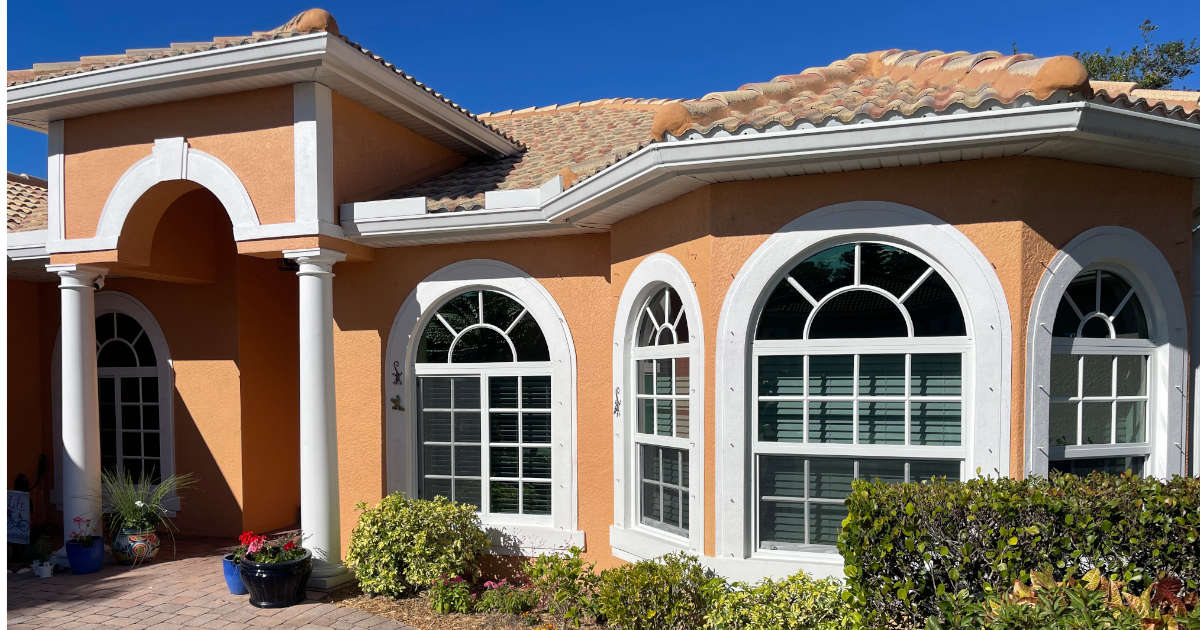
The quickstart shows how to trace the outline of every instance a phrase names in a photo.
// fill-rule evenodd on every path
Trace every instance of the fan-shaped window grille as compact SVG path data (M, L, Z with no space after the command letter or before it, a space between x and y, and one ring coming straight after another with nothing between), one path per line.
M419 389L420 493L424 499L439 495L479 507L483 513L549 516L551 512L551 369L549 353L543 332L526 308L506 293L484 289L464 292L448 300L427 323L418 346L415 368Z
M757 549L832 548L846 513L843 502L854 478L878 478L890 481L914 481L939 476L960 479L963 459L964 361L970 346L963 313L955 293L940 273L919 255L889 243L857 242L834 246L811 255L790 269L766 297L756 326L754 343L753 474L757 491L754 531Z
M1151 403L1148 384L1154 348L1144 310L1136 291L1123 277L1109 270L1092 269L1081 272L1068 286L1058 307L1054 322L1051 361L1049 424L1049 469L1084 475L1092 470L1115 472L1129 469L1140 475L1149 452L1148 410Z

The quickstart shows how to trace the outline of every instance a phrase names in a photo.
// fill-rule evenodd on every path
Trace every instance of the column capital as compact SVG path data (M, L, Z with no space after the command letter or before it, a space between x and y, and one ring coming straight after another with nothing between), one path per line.
M93 288L97 284L103 286L104 278L108 270L104 267L76 264L49 264L45 267L48 272L56 274L60 277L60 288L65 289Z
M294 260L300 265L299 275L307 275L325 273L330 273L334 264L345 260L347 253L327 248L309 248L307 249L283 250L284 258Z

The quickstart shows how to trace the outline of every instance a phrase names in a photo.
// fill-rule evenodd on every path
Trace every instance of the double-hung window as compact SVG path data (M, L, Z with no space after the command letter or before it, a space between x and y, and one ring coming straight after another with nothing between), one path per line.
M844 501L855 478L876 478L888 481L918 481L935 477L962 478L964 461L965 362L970 350L963 314L954 292L940 274L922 257L893 245L855 241L824 249L799 262L783 276L766 299L759 316L752 348L754 398L752 425L753 532L756 549L767 551L833 551L845 512Z
M1095 471L1118 472L1129 469L1140 475L1150 450L1147 422L1150 401L1148 382L1155 346L1150 340L1147 319L1135 290L1121 277L1107 270L1094 269L1083 271L1071 281L1059 305L1053 330L1050 384L1049 436L1049 470L1081 474Z
M419 466L419 493L421 497L444 496L458 502L476 505L482 513L536 521L549 519L552 509L551 365L546 340L531 313L512 296L501 291L484 289L461 292L441 306L423 329L414 369L418 380L420 461Z

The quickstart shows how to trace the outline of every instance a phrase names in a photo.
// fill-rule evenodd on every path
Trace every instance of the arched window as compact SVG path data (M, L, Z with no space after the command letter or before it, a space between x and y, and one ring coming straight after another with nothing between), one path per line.
M497 290L478 289L457 294L438 308L421 333L414 369L418 380L419 494L426 499L438 495L476 506L485 514L549 516L552 512L552 496L551 365L546 339L531 313L511 295Z
M763 305L754 330L751 440L754 548L761 550L833 549L846 511L842 503L854 478L876 478L895 482L924 480L935 476L961 479L964 459L964 358L971 347L961 306L945 279L923 258L899 246L873 242L851 242L823 249L795 264L771 290Z
M1119 472L1126 469L1141 474L1150 451L1147 421L1151 395L1148 383L1155 346L1150 340L1149 326L1141 301L1133 287L1117 273L1102 269L1090 269L1080 273L1070 282L1058 306L1054 322L1050 364L1049 445L1049 469L1079 474L1095 471Z
M633 495L637 517L640 524L687 538L690 525L690 436L691 374L688 341L688 321L679 295L667 286L653 294L642 307L637 326L636 343L630 354L636 382L636 424L632 433L634 462L638 489Z
M136 319L125 313L112 312L102 314L96 318L99 412L102 468L138 480L144 476L156 483L162 478L162 434L160 422L159 363L149 336Z

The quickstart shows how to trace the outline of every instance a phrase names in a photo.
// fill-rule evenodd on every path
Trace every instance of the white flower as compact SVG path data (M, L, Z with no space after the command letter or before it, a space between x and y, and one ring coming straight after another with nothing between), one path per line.
M140 500L136 501L135 500L135 505L140 508L140 507L144 507L144 503Z

